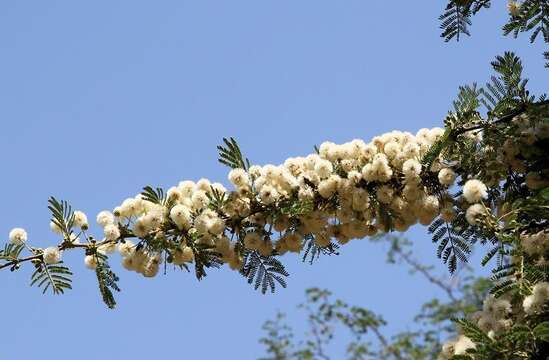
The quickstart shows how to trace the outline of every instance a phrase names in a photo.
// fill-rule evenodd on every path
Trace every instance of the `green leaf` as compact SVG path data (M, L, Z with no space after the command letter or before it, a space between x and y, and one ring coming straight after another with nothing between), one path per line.
M244 159L242 153L238 144L235 139L231 137L231 139L223 138L224 145L216 146L219 152L219 156L218 161L223 164L233 169L240 168L247 170L249 169L250 165L248 158Z
M290 275L285 269L281 262L274 257L270 256L261 256L255 251L248 251L245 255L243 260L244 264L241 270L241 274L248 279L248 283L252 284L255 282L254 287L256 290L261 287L261 291L264 295L269 287L272 294L275 292L275 282L279 284L284 288L287 286L284 278Z
M0 250L0 259L5 260L11 261L18 258L20 254L25 247L24 244L17 245L10 243L5 245L4 249Z
M112 309L117 305L112 292L111 289L118 292L121 291L117 284L119 280L118 276L111 270L109 265L107 256L99 253L92 255L97 257L96 275L98 282L100 292L103 300L106 305L111 309Z
M537 197L542 199L546 201L549 201L549 187L547 187L538 191L538 192L536 195Z
M534 336L539 339L546 342L549 342L549 321L545 321L537 325L533 330Z
M69 268L61 265L64 262L60 262L56 264L46 264L42 262L38 264L38 266L32 275L30 286L36 285L41 288L44 295L48 289L51 289L53 294L63 294L66 289L72 289L72 281L71 276L73 275Z
M70 235L72 234L72 228L74 225L74 212L68 202L63 200L59 201L52 196L48 201L48 208L51 212L52 216L51 221L61 230L63 234L66 239L70 239Z
M165 203L166 199L166 195L163 189L159 187L158 186L155 190L150 186L146 186L141 193L143 200L145 200L153 203L162 205Z

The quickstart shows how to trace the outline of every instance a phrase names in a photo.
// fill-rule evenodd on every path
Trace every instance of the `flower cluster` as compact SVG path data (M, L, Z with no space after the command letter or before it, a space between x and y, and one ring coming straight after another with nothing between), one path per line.
M544 306L549 300L549 282L541 282L534 285L533 289L532 294L524 298L523 304L524 311L528 314L534 314L542 311Z
M333 238L341 244L393 228L402 232L417 222L428 224L443 211L448 218L453 211L449 196L434 196L422 182L422 167L420 159L443 133L442 129L422 129L416 134L394 131L375 138L369 144L359 139L340 145L328 142L321 144L318 153L303 157L290 158L281 165L252 166L248 169L237 168L230 171L228 178L235 191L228 191L222 184L203 179L196 182L183 181L168 190L165 203L155 203L148 200L141 194L125 200L111 213L103 212L97 216L98 223L104 227L105 239L115 241L119 238L123 227L139 238L171 243L167 247L175 265L193 261L193 253L186 242L195 237L199 243L214 247L223 260L234 269L240 269L241 261L234 242L227 237L243 229L240 240L245 248L265 256L289 252L300 252L305 237L312 236L319 247L328 246ZM123 264L126 268L153 276L160 260L157 252L146 249L134 253L127 251L124 244ZM451 186L456 178L455 172L438 161L429 169L443 190ZM285 204L300 204L308 209L296 215L278 211ZM213 207L211 199L217 194L226 200L218 207ZM173 233L182 235L174 238Z
M545 252L549 251L549 233L547 230L543 230L533 234L522 234L520 238L521 240L521 244L523 249L528 255L533 256L543 255Z
M512 324L512 320L509 317L512 311L511 302L504 298L496 298L492 295L489 295L484 301L482 310L474 313L471 317L471 320L482 330L487 333L489 337L494 338L496 334L509 329Z
M437 360L447 360L451 359L454 355L465 355L467 349L473 349L477 346L472 342L470 338L464 335L461 335L455 339L445 343L442 348L442 349L437 358Z
M191 246L195 243L214 248L221 260L237 271L242 265L242 250L255 251L264 256L281 255L287 252L300 252L306 238L313 238L318 247L327 247L334 238L340 244L391 230L404 231L416 223L429 224L440 214L450 221L456 212L447 190L455 181L457 174L438 157L426 171L419 160L443 134L443 129L420 129L415 135L407 132L393 131L374 138L370 143L358 139L344 144L322 143L317 153L302 157L290 158L280 165L251 166L247 169L235 168L227 175L235 190L229 191L220 183L212 183L207 179L181 182L167 191L164 201L154 201L142 194L125 200L111 212L102 210L95 219L103 229L104 238L96 250L106 254L110 253L118 246L124 268L154 277L163 258L162 251L168 252L170 262L179 265L194 261L194 252ZM76 210L73 217L73 226L84 232L89 228L87 214ZM12 242L17 243L27 240L23 229L14 229L10 235ZM47 261L60 260L61 253L53 255L51 249L42 251ZM477 187L469 192L478 200L484 196L486 189ZM89 253L84 261L88 268L95 269L97 261ZM424 181L425 172L436 182L437 194ZM52 221L50 225L54 233L64 233L58 223ZM293 206L301 208L298 212L282 211ZM126 238L135 237L140 240L136 245ZM214 204L214 197L222 199L220 203ZM71 241L78 243L76 235Z

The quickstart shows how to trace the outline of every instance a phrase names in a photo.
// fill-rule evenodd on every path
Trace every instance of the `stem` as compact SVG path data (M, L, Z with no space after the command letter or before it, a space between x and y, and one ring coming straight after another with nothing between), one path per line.
M35 259L38 259L42 257L42 254L38 254L40 255L35 255L27 257L28 258L15 259L13 260L0 265L0 269L1 269L15 265L22 262L31 261Z
M506 115L491 122L488 122L481 124L468 127L464 127L460 129L456 129L455 136L457 136L470 131L482 129L488 125L494 125L511 121L516 116L526 112L527 108L526 104L522 104L519 108ZM537 106L543 106L549 104L549 99L535 104Z
M136 237L130 233L126 233L121 235L119 239L115 240L105 240L95 243L83 244L79 244L68 241L63 241L58 247L60 251L69 249L80 248L88 249L91 248L98 248L98 247L112 242L116 243L123 239L132 238ZM3 264L0 264L0 270L9 267L16 265L20 263L26 262L42 258L43 254L41 253L24 258L14 259Z

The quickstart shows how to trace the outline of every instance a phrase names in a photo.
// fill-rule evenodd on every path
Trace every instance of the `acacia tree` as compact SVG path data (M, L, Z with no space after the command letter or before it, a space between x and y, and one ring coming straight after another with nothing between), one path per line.
M547 153L549 133L549 103L544 95L534 96L528 91L520 59L514 53L505 53L492 63L495 73L484 87L474 85L461 87L453 108L444 119L444 128L422 129L415 134L396 131L377 136L368 143L358 139L341 145L325 142L310 156L290 158L281 165L252 166L234 139L225 139L219 150L219 161L231 168L229 180L235 188L229 191L221 184L202 179L197 182L184 181L166 191L148 186L113 210L99 213L96 220L103 229L103 236L93 237L86 214L74 209L65 201L50 198L51 228L61 238L57 245L43 249L30 245L25 229L15 228L9 233L9 242L0 252L0 269L18 270L25 263L35 267L30 283L58 295L71 288L72 272L62 262L63 251L82 250L86 266L95 271L104 302L112 309L115 305L113 291L119 291L118 278L109 265L109 257L117 248L124 268L151 277L157 274L161 266L192 270L200 281L208 270L226 264L263 292L274 291L277 284L285 288L287 272L279 259L287 252L301 252L305 260L333 254L350 240L395 231L403 232L416 223L427 224L437 246L436 253L453 273L466 261L473 245L487 247L483 265L494 264L493 288L482 309L472 317L456 320L463 335L443 347L440 357L459 359L484 358L533 358L541 356L549 338L547 303L549 298L548 267L549 166ZM524 31L541 32L547 42L548 25L547 0L527 1L521 3L511 2L508 26L515 35ZM442 17L443 36L448 39L466 32L470 15L487 6L489 1L455 0L449 2L447 11Z

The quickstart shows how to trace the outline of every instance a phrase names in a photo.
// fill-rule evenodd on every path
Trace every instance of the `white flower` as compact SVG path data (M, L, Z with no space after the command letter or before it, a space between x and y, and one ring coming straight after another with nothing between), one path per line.
M470 349L474 349L476 347L474 343L471 340L471 339L466 336L462 335L460 335L456 342L454 346L454 354L457 355L462 355L466 353L466 350Z
M520 13L520 7L521 5L517 1L509 0L507 7L510 14L515 17L516 15L517 17Z
M336 191L338 187L340 180L340 179L337 175L333 175L328 178L328 179L321 181L318 187L318 191L321 196L326 199L332 196Z
M261 255L266 256L268 256L272 254L273 248L272 242L268 239L265 239L260 243L258 251Z
M173 252L173 261L175 265L182 265L187 262L192 262L194 259L194 254L191 248L187 246L181 246Z
M401 146L396 142L394 141L390 141L384 145L384 152L389 158L393 159L399 154L401 150Z
M50 229L54 232L58 234L62 234L63 231L62 230L55 222L51 221L50 222Z
M549 283L547 282L540 282L535 285L533 289L533 294L536 299L536 301L543 304L545 301L549 299Z
M234 169L229 172L228 177L229 181L237 188L241 188L249 185L249 181L250 181L248 173L243 169L239 168L235 169Z
M409 159L404 162L402 167L402 171L406 178L413 179L418 177L421 173L422 168L420 162L414 159Z
M208 179L204 178L203 178L196 182L196 188L197 190L201 190L205 192L209 192L211 189L211 183Z
M325 233L323 232L324 233L320 233L316 234L314 240L317 246L321 247L325 247L329 245L330 245L331 241L330 237Z
M469 206L466 212L466 219L470 225L477 225L477 223L485 213L485 209L483 205L481 204L475 204L470 206Z
M525 312L528 314L532 314L535 313L539 304L536 301L534 295L530 295L525 297L522 304Z
M452 169L448 168L444 168L439 171L438 176L439 183L445 186L450 186L454 183L456 176L455 172Z
M159 255L155 255L149 257L146 262L142 272L143 276L148 277L153 277L157 275L159 270L159 266L161 262L161 257L160 259Z
M178 228L182 229L186 229L190 227L191 221L191 212L189 208L183 205L175 205L170 212L170 217L172 221L176 224Z
M353 193L352 198L352 204L353 210L358 211L363 211L367 209L369 205L369 196L367 191L361 188L357 188Z
M467 181L463 187L463 195L469 203L476 203L487 197L487 189L486 185L482 182L476 179L472 179Z
M104 234L107 240L116 240L121 236L120 231L117 225L113 224L108 224L110 225L105 226L104 230Z
M443 208L442 208L440 212L441 217L444 221L449 222L451 222L455 219L456 215L456 211L454 210L452 206L447 206Z
M140 214L143 210L142 202L136 199L132 198L127 198L129 199L124 200L119 209L120 215L122 217L127 217L136 216Z
M134 235L140 238L142 238L146 236L151 229L152 227L149 217L145 216L142 216L135 222L132 230Z
M87 255L86 257L85 255L84 261L85 265L88 269L95 270L97 266L97 259L95 255Z
M321 159L317 161L315 165L314 170L321 179L323 179L327 178L332 174L333 170L333 166L331 162L327 160Z
M251 165L249 169L249 173L253 178L257 178L260 176L261 176L262 171L261 166L255 165Z
M244 242L245 247L252 250L258 250L261 244L261 241L259 233L255 232L250 232L245 235Z
M437 212L439 209L439 201L437 197L432 195L431 195L424 197L422 202L423 208L425 211L430 212Z
M57 246L53 246L47 248L43 250L43 258L45 263L48 264L53 264L57 263L61 261L61 253Z
M183 181L178 184L178 188L182 196L185 197L190 198L192 195L194 191L195 187L195 183L192 181Z
M20 245L24 244L27 240L27 233L24 229L20 228L13 228L9 233L9 239L12 244L16 245Z
M292 233L285 236L284 239L285 244L287 247L289 251L295 252L299 253L301 251L302 247L302 239L300 235L296 233Z
M97 223L101 226L104 227L110 224L113 224L115 219L114 220L114 215L110 212L106 210L99 212L96 218Z
M209 202L209 199L205 191L200 190L196 190L193 194L191 198L192 204L194 210L199 210L207 206Z
M394 191L391 187L387 185L383 185L383 186L378 187L376 191L376 196L379 202L383 203L384 204L389 204L392 200Z
M87 217L85 213L81 211L74 211L74 225L81 228L81 229L86 230L88 227L88 221Z
M261 188L261 189L259 193L259 197L261 198L262 202L268 205L274 203L277 199L279 195L276 189L270 185L266 185Z
M98 251L103 254L110 254L114 252L116 248L116 242L108 242L98 247Z
M121 256L124 257L128 257L132 255L135 251L135 244L130 240L125 240L125 241L118 244L118 250Z

